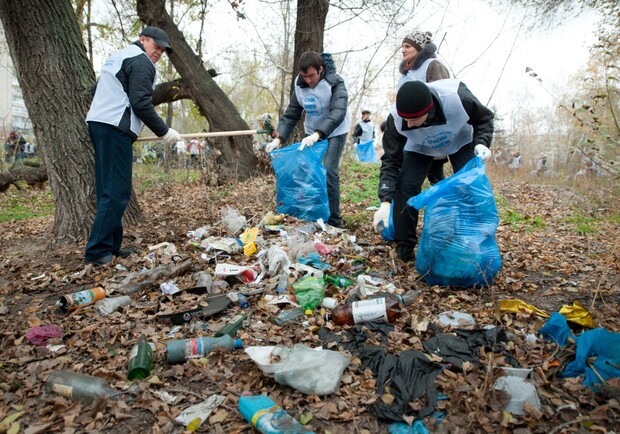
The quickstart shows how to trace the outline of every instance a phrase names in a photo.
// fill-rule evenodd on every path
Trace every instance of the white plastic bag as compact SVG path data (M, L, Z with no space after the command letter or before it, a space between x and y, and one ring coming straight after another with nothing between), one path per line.
M275 368L274 375L276 382L284 385L288 385L305 394L327 395L337 391L345 368L349 365L351 359L336 351L323 349L316 350L296 343L280 364Z

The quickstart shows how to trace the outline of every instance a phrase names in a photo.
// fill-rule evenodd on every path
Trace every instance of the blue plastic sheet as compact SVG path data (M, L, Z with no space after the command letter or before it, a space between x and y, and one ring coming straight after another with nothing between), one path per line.
M596 391L597 385L603 383L596 374L597 372L605 382L608 378L615 378L620 377L620 333L611 332L602 328L598 328L584 332L578 336L575 356L575 360L566 365L566 367L562 373L563 377L571 377L584 375L583 385L591 388ZM596 357L596 360L590 366L585 362L592 357Z
M576 338L571 331L568 325L567 320L562 314L555 312L551 316L539 331L542 336L550 340L555 341L558 345L563 346L565 345L569 337L576 341Z
M379 163L374 149L374 141L372 140L367 142L357 144L357 153L358 159L360 162L375 163Z
M328 146L328 140L322 140L310 147L306 147L299 152L300 143L296 143L272 152L270 155L276 177L276 197L277 203L276 208L277 212L293 216L302 220L317 221L320 217L326 222L330 216L326 180L326 170L322 163L323 158Z
M495 234L499 221L499 217L491 185L486 175L484 162L479 157L474 157L457 173L407 201L408 205L420 210L425 207L424 224L416 256L416 270L423 276L423 280L429 284L447 285L459 287L482 287L490 285L501 266L501 258Z

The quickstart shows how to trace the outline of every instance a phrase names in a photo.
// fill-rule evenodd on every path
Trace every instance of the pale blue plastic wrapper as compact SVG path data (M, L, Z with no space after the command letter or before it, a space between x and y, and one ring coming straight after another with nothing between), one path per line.
M374 140L366 142L357 144L357 157L360 162L373 163L379 163L374 149Z
M491 285L501 266L501 257L495 234L499 221L499 217L492 189L485 172L485 164L480 158L474 157L457 173L407 201L408 205L420 210L425 207L423 228L416 256L416 270L422 275L425 282L431 285L440 285L460 287L483 287Z
M328 144L328 140L322 140L310 147L306 147L299 152L300 143L296 143L270 153L271 158L276 177L276 198L277 202L276 209L278 213L290 215L302 220L315 221L321 218L326 222L330 216L327 192L326 175L326 170L322 163Z

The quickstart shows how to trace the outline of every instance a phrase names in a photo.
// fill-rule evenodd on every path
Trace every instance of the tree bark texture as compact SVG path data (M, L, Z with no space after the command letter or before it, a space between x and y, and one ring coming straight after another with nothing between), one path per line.
M230 100L215 82L202 64L201 60L192 49L165 9L165 0L137 0L137 12L139 17L145 24L157 26L165 30L168 35L173 51L169 56L178 73L183 77L183 82L190 90L192 98L197 105L201 114L207 119L211 131L221 131L244 130L250 129ZM257 172L257 159L253 152L251 135L221 138L212 142L220 151L219 168L224 179L230 178L247 179Z
M44 184L48 179L47 172L43 166L35 167L21 164L12 166L7 170L0 173L0 193L6 191L11 185L20 180L24 180L29 186L38 186Z
M324 35L325 24L329 6L329 0L297 0L297 14L294 45L294 54L293 71L291 83L291 94L294 90L295 80L298 74L300 56L307 51L314 51L320 53L323 51ZM289 142L299 140L304 136L303 119L303 115L291 135Z
M46 2L34 0L1 0L0 5L0 15L13 62L44 164L47 169L51 189L55 199L54 238L58 241L77 241L87 238L96 208L94 186L94 154L84 119L90 103L90 91L95 81L94 71L87 57L74 11L69 0L57 0Z

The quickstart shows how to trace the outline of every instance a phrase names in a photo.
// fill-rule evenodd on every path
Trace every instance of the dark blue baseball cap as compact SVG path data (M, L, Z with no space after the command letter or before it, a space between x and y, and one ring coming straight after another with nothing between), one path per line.
M147 26L142 30L141 35L153 38L157 45L162 48L165 48L167 53L171 53L173 51L169 44L168 36L165 31L157 27L153 26Z

